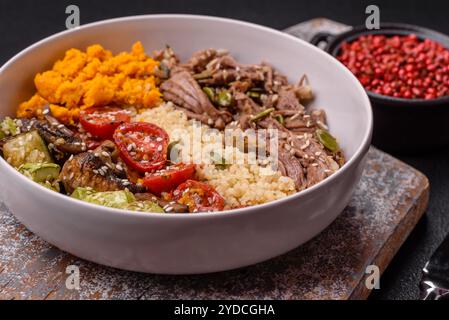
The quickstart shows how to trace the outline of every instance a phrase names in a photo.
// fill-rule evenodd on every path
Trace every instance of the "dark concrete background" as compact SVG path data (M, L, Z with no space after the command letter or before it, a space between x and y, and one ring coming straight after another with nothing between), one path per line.
M163 13L179 13L202 14L227 17L249 21L279 29L283 29L296 23L317 17L325 17L353 25L364 23L366 16L364 12L367 5L376 4L381 8L381 21L403 22L421 25L449 34L449 1L445 0L440 1L432 0L423 1L407 0L386 1L314 0L278 1L210 0L158 1L128 0L124 1L74 0L42 0L38 1L2 0L0 4L0 65L19 51L42 38L65 29L65 7L73 3L80 7L82 24L98 20L129 15ZM420 170L429 177L431 184L431 195L430 204L426 214L394 259L381 280L381 289L372 294L371 299L415 299L419 297L418 285L421 274L421 270L425 263L449 230L449 148L420 156L398 156L403 160Z

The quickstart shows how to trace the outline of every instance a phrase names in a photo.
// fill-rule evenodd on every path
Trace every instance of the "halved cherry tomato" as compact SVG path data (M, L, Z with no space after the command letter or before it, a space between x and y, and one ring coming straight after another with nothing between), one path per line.
M196 212L219 211L223 210L224 206L224 200L218 192L211 186L205 183L200 182L192 180L187 180L186 182L178 186L171 194L171 199L177 202L188 206L190 212Z
M81 111L80 116L80 122L84 129L96 138L103 139L110 139L112 136L115 130L120 124L130 122L131 119L130 112L121 108L117 107L92 107L85 110Z
M181 164L176 164L155 172L153 173L147 173L143 181L143 185L151 192L159 196L162 192L169 192L173 190L182 183L194 177L196 167L193 163L188 165L180 163Z
M141 173L149 172L163 168L167 160L167 148L169 140L168 134L161 128L151 123L139 122L121 124L115 131L113 137L115 142L119 148L120 154L125 163Z

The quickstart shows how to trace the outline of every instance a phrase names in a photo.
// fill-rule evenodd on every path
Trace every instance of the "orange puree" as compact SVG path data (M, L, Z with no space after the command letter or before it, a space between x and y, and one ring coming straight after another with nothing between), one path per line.
M27 101L20 104L17 113L17 117L31 117L40 115L44 106L49 104L52 114L62 122L68 124L75 124L80 110L90 107L111 105L134 106L139 109L155 107L161 102L161 95L157 87L153 69L158 66L158 62L146 56L142 43L138 42L133 45L131 52L124 52L114 56L111 52L96 44L87 48L86 53L76 49L67 50L63 59L56 62L51 70L37 74L34 80L37 93Z

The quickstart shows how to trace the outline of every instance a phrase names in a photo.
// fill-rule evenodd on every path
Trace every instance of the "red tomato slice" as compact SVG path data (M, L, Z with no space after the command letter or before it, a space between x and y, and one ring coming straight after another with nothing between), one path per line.
M161 128L153 124L142 122L121 124L115 131L113 136L114 140L118 147L121 156L125 163L141 173L149 172L163 168L165 166L167 159L167 150L169 139L168 134Z
M200 182L192 180L187 180L186 182L178 186L171 194L172 200L176 201L181 204L187 205L190 212L199 212L216 211L220 211L224 209L224 200L218 192L211 186L205 183Z
M159 196L162 192L169 192L173 190L182 183L194 177L195 173L196 166L192 164L187 165L180 163L168 167L162 170L151 173L147 173L143 181L143 185L151 192Z
M131 119L130 112L120 108L116 107L94 107L81 111L80 116L80 122L84 129L96 138L103 139L110 139L112 136L115 130L120 124L130 122Z

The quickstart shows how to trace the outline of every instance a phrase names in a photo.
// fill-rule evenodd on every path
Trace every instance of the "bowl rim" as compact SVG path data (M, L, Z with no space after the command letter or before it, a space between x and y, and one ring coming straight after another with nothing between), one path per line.
M366 110L367 124L361 142L350 159L335 173L311 187L280 199L243 208L213 212L203 212L190 214L141 212L107 207L82 201L51 190L27 178L6 162L7 161L0 156L0 168L4 167L8 173L18 178L20 183L27 184L36 191L67 202L69 204L77 205L85 209L90 210L89 214L101 214L105 212L118 218L131 216L135 218L148 219L154 218L159 219L185 219L220 218L246 214L263 209L273 208L280 204L305 196L336 180L364 157L370 146L373 128L373 114L371 104L365 89L351 72L332 55L305 41L287 33L268 27L253 23L240 20L206 15L182 14L149 14L145 15L135 15L102 20L89 23L73 29L65 30L49 36L27 47L8 60L0 69L0 78L5 69L12 65L24 55L38 47L45 45L47 41L52 41L83 29L93 28L108 24L151 19L167 19L198 20L238 25L267 33L277 37L282 37L291 41L298 42L319 54L333 63L344 73L348 76L361 95L364 101L363 106Z
M342 43L353 41L361 36L370 34L383 35L401 35L416 34L419 38L423 39L427 38L441 44L449 50L449 36L441 32L425 27L420 26L418 25L394 22L382 22L380 25L380 29L375 29L371 30L367 29L365 25L358 25L344 32L334 35L326 46L325 50L336 58L341 47ZM423 99L414 99L400 98L379 94L376 93L365 88L368 95L375 103L379 103L395 107L403 107L426 108L435 106L439 107L443 104L449 104L449 94L442 97L429 100Z

